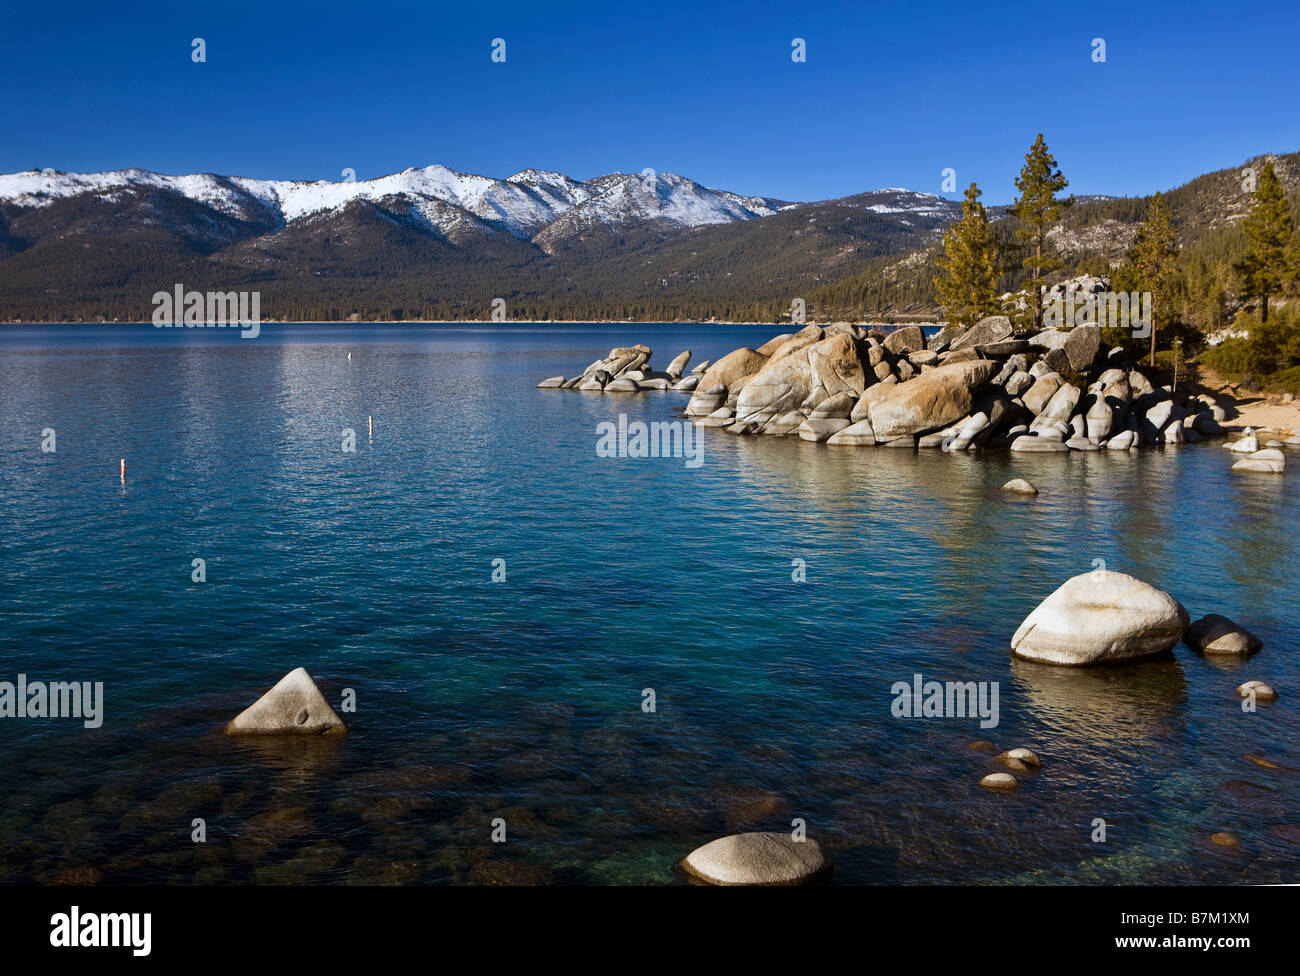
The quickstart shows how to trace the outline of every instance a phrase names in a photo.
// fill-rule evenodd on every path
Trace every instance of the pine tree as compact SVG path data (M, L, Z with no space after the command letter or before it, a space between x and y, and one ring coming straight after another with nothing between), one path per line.
M1128 256L1143 290L1152 292L1152 316L1150 342L1150 366L1156 366L1156 338L1159 324L1167 324L1165 319L1172 319L1178 276L1178 251L1177 236L1162 194L1156 193L1148 210L1146 219L1137 232Z
M1025 163L1015 182L1021 195L1013 203L1021 225L1016 234L1017 239L1025 242L1032 250L1024 259L1023 266L1034 271L1026 283L1031 289L1032 320L1035 331L1042 326L1042 290L1045 283L1044 271L1063 266L1059 258L1047 251L1047 233L1060 217L1060 207L1072 205L1074 199L1060 200L1055 195L1069 185L1057 166L1040 132L1025 159Z
M1244 294L1260 299L1262 324L1268 321L1269 296L1279 292L1295 272L1295 246L1293 242L1293 224L1284 191L1270 160L1265 162L1260 172L1256 189L1253 195L1254 204L1250 213L1242 222L1241 226L1247 240L1246 253L1236 267L1242 278Z
M934 286L948 321L969 327L979 319L1000 310L997 294L997 274L998 248L983 205L978 200L982 192L972 182L965 193L962 218L944 232L943 243L944 255L935 262L940 272L934 279Z

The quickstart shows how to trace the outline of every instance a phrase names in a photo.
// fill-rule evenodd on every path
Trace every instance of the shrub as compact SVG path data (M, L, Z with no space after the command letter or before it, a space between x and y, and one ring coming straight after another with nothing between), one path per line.
M1271 378L1271 386L1281 391L1300 395L1300 366L1294 366L1276 373Z
M1262 389L1293 381L1296 368L1300 366L1300 312L1284 307L1273 313L1267 323L1261 323L1257 313L1239 314L1234 324L1235 329L1246 329L1247 337L1228 339L1204 352L1200 358L1201 362L1232 380L1248 378Z

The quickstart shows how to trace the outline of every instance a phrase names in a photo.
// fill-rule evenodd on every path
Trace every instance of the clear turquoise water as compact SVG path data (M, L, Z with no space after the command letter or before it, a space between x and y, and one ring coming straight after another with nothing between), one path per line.
M771 338L774 328L627 325L574 327L266 326L260 339L126 327L0 328L0 679L103 680L107 717L98 731L67 721L0 719L0 879L12 882L455 882L682 883L672 864L695 846L735 829L787 829L796 816L835 854L837 882L1300 882L1300 752L1297 746L1297 503L1293 477L1232 476L1224 449L1204 444L1131 455L958 456L844 448L705 431L705 463L596 457L597 423L618 418L671 420L686 398L670 392L623 396L535 390L543 376L575 373L615 345L646 341L661 366L684 347L705 359ZM1215 664L1179 648L1172 660L1101 672L1062 671L1009 660L1009 638L1025 615L1055 587L1099 559L1171 591L1192 613L1225 612L1260 635L1266 650L1245 664ZM336 705L343 687L357 691L345 741L273 744L227 740L220 726L297 665L307 667ZM1000 682L1000 725L891 717L891 685L920 671L926 678ZM1034 747L1046 766L1014 795L990 795L975 784L995 763L968 743ZM1232 689L1247 678L1265 678L1283 695L1276 705L1243 715ZM1043 492L1027 502L996 490L1011 476L1029 477ZM1219 830L1238 835L1240 849L1218 849L1208 838ZM358 431L357 454L340 452L342 427ZM189 582L194 557L207 559L208 583ZM58 453L39 451L44 427L56 428ZM506 819L507 843L489 842L494 817ZM1090 841L1095 817L1110 823L1107 843ZM207 844L190 842L194 817L207 821ZM641 711L642 689L656 689L657 713ZM794 558L807 560L807 582L791 581ZM495 558L506 560L506 582L490 582Z

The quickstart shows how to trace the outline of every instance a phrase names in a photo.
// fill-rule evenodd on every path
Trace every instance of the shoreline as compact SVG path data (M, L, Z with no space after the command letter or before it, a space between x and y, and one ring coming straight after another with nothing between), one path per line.
M553 325L602 327L622 325L788 327L790 323L732 320L693 320L671 321L607 320L514 319L501 322L486 320L437 320L409 319L385 321L291 320L262 320L261 325L318 326L381 326L404 325L461 326L471 327L520 325L533 326ZM1278 394L1256 393L1239 397L1225 384L1202 384L1201 388L1222 405L1231 407L1236 415L1224 428L1235 433L1248 428L1290 436L1300 435L1300 401L1289 403L1281 401ZM21 328L25 327L152 326L152 321L70 321L10 322L0 323L0 327ZM919 316L908 320L907 324L940 331L946 326L942 320ZM891 326L901 322L839 320L820 324L824 328L832 325Z
M777 334L755 348L741 347L686 372L693 354L686 348L662 371L651 366L652 349L644 344L616 347L577 376L555 375L538 382L538 388L623 393L670 390L691 395L682 415L696 426L719 428L735 435L795 436L806 441L856 447L938 448L945 452L1009 447L1013 453L1122 450L1181 443L1248 431L1233 451L1251 453L1233 469L1282 471L1285 461L1274 448L1299 446L1300 410L1292 396L1251 395L1244 400L1223 384L1162 385L1157 370L1127 359L1123 347L1104 344L1099 326L1084 324L1066 332L1049 328L1029 338L1018 337L1008 316L988 316L970 327L952 326L934 332L910 325L888 332L856 324L807 325L797 332ZM1264 452L1252 434L1264 434Z

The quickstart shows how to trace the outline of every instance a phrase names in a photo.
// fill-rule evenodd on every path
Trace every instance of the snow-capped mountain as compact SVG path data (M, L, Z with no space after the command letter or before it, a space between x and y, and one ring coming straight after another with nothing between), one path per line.
M752 219L777 212L781 202L710 189L676 174L610 175L580 182L559 173L527 169L504 180L462 173L437 164L368 180L312 181L266 180L205 174L167 175L135 169L89 174L30 171L0 176L0 201L22 209L47 207L62 199L85 196L112 203L133 192L154 190L172 193L239 220L269 220L280 226L340 210L357 201L386 202L446 236L469 217L525 241L547 232L539 244L552 243L598 225L618 227L645 222L687 228Z
M949 219L959 219L961 215L961 201L950 200L937 195L919 192L903 188L890 187L876 190L841 199L841 203L880 214L898 214L907 217L941 217Z
M782 206L781 202L761 197L745 197L729 192L706 188L691 180L674 174L657 174L649 172L642 175L615 174L593 182L597 191L567 210L534 239L545 249L567 238L580 236L585 232L598 227L618 227L639 223L688 228L750 220L774 214Z
M500 179L430 165L366 180L293 181L207 174L169 175L134 169L88 174L35 171L0 175L0 320L148 316L150 295L177 282L223 290L261 289L263 315L303 319L369 315L384 319L484 316L493 297L508 297L512 316L623 316L664 314L706 294L729 314L762 314L756 300L805 294L853 272L866 261L927 247L960 212L960 204L927 194L892 188L821 202L795 203L709 187L679 174L646 171L576 179L554 171L528 169Z

